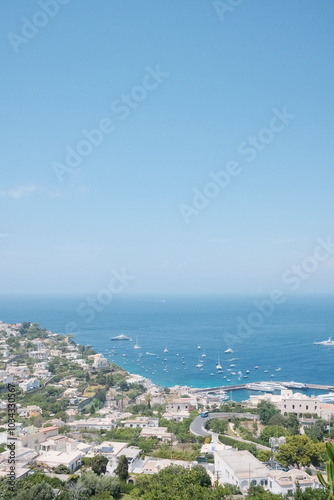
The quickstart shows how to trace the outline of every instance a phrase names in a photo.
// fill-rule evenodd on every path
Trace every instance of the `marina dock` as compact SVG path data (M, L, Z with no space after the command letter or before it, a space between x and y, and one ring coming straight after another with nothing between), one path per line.
M246 389L248 384L244 383L243 384L231 385L221 386L217 387L203 388L197 388L191 389L191 392L196 393L205 393L219 391L223 390L227 392L232 391ZM300 390L309 389L329 391L334 390L334 385L329 385L311 384L305 383L303 388L299 389L295 387L291 386L291 388L297 391ZM276 383L284 385L285 384L288 389L288 382L279 382L275 381ZM271 382L263 382L264 384Z

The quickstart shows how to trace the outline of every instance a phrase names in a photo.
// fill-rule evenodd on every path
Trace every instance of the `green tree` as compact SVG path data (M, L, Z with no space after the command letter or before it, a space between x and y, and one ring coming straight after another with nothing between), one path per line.
M66 466L63 464L59 464L54 470L55 473L58 474L71 474L71 470Z
M268 425L270 421L271 418L275 415L279 413L279 410L276 408L277 407L268 401L264 400L259 403L257 407L261 423L265 424L263 425Z
M269 461L271 455L271 451L267 450L263 450L259 449L257 453L257 459L262 462L266 462Z
M23 489L16 494L15 500L53 500L55 497L51 485L45 482L41 482L41 483L33 485L30 489Z
M213 418L215 419L210 419L207 423L207 427L213 431L214 433L225 434L228 429L228 424L227 420L217 419L219 418Z
M260 436L260 439L268 445L269 443L269 438L272 437L276 437L287 436L288 434L288 430L283 427L276 425L271 425L264 428Z
M106 472L106 467L108 463L108 458L104 456L100 455L98 455L94 457L91 463L91 465L92 471L98 475L99 475Z
M318 470L317 476L320 482L328 491L328 500L334 500L334 446L330 443L326 443L326 452L328 459L326 463L327 481L324 478L322 474Z
M277 495L270 492L266 490L261 486L257 486L251 485L245 498L248 500L283 500L284 497L281 495Z
M109 476L101 476L98 481L96 489L96 493L99 494L109 493L113 498L118 496L120 492L120 482L118 478Z
M328 425L326 421L322 419L317 419L315 423L310 426L305 426L304 430L306 435L311 439L316 442L319 442L323 440L325 433L327 430L327 425Z
M276 457L277 461L286 467L297 465L298 467L303 466L309 466L310 464L317 465L321 462L321 451L318 445L311 440L308 436L302 435L297 435L295 436L290 436L286 438L286 443L280 445Z
M296 415L291 413L290 413L287 418L286 425L288 432L292 435L299 435L300 424L298 419Z
M115 473L121 481L126 481L126 480L128 477L128 461L125 455L121 455L119 458L117 466L114 472L116 472Z

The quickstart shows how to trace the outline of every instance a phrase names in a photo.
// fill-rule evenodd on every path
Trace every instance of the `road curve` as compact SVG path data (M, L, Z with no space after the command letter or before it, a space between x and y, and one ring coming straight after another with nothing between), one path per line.
M234 418L258 420L258 416L253 414L247 413L224 413L212 412L214 413L209 413L208 417L204 418L200 416L196 417L192 422L190 426L190 432L197 436L208 437L212 437L212 432L208 432L205 428L205 424L209 419L216 418L228 420L232 420ZM266 450L270 450L270 448L260 444L255 443L251 441L245 440L239 437L233 437L235 440L249 444L255 444L258 449Z
M235 418L246 419L258 420L258 416L250 413L229 413L217 412L213 412L208 415L209 416L204 418L200 416L196 417L192 422L190 426L190 432L196 435L206 437L212 435L204 429L205 422L213 418L225 419L226 420L231 420Z

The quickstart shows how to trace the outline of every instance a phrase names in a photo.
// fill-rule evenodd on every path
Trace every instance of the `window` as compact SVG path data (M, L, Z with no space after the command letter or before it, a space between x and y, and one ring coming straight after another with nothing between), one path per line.
M309 407L307 406L309 405L306 405L306 409L307 411Z
M292 405L292 409L295 409L295 405Z
M256 485L257 483L257 481L256 480L252 480L251 483L251 485Z

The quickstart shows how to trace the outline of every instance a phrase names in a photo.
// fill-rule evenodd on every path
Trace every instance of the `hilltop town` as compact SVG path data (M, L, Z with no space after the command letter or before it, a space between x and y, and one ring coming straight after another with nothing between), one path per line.
M319 494L325 493L316 475L316 468L325 462L325 444L334 438L333 430L330 426L334 416L334 405L287 390L278 395L254 396L242 404L223 400L220 393L198 392L187 387L161 387L138 375L130 374L109 361L90 347L76 344L71 335L65 336L48 331L38 325L26 322L19 324L0 323L0 476L0 499L6 498L8 483L23 485L43 476L53 495L64 499L93 497L85 493L76 497L73 491L81 487L87 475L112 479L108 487L96 486L96 493L106 494L103 498L144 498L157 476L160 482L163 470L187 474L197 473L200 464L208 483L204 486L222 496L204 498L224 498L229 495L248 494L253 487L272 495L292 495L299 491L318 490ZM302 445L305 453L296 457L292 448ZM147 479L146 488L142 487L143 476ZM10 457L14 457L14 465L10 465Z

